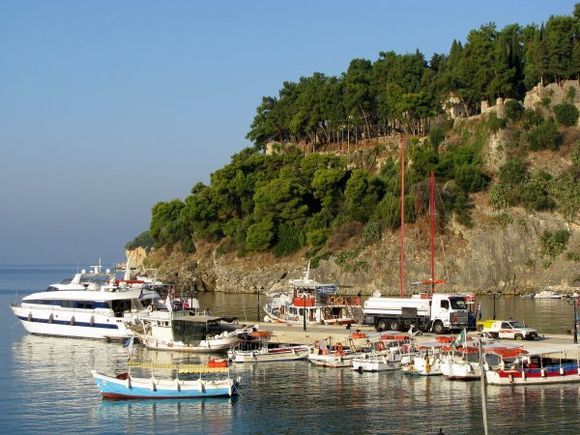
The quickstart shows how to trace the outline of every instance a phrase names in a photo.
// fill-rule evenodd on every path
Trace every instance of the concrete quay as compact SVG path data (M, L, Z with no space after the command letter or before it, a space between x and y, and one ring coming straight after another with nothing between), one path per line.
M303 325L291 325L280 323L257 322L258 329L272 332L271 342L290 344L307 344L311 345L318 340L327 339L333 343L339 342L347 346L352 332L360 331L368 334L374 332L374 328L367 326L355 325L349 330L344 326L310 324L306 325L306 330L303 330ZM564 350L567 358L580 358L580 344L573 344L573 335L559 334L547 334L533 341L520 341L504 339L498 341L515 346L522 346L527 350L533 352L542 352L558 350ZM432 333L424 333L414 337L419 343L436 340L437 335ZM358 339L354 341L355 345L363 345L365 341ZM478 336L478 332L471 332L467 335L474 337Z

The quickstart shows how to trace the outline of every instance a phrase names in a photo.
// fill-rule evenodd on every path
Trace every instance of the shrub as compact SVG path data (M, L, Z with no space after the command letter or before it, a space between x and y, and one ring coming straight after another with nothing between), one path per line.
M437 150L439 145L442 143L445 138L445 133L442 127L438 126L436 126L431 129L429 133L429 139L433 150Z
M246 242L246 248L250 251L266 251L269 247L274 235L273 230L273 222L270 220L264 220L250 226L247 231Z
M292 226L285 224L281 224L278 229L277 236L277 242L274 248L273 253L275 256L280 257L287 255L299 249L302 245L303 235L299 229L294 226Z
M543 122L543 118L540 113L539 113L534 110L526 109L523 113L522 117L524 129L528 130L539 125Z
M546 120L539 125L528 134L528 140L530 144L530 149L535 151L545 149L557 150L559 148L561 141L561 137L554 119L552 118Z
M500 183L508 186L523 183L527 179L528 175L527 169L525 164L522 160L515 158L511 158L500 168L498 174Z
M574 149L572 151L571 155L571 159L572 163L576 166L580 166L580 142L577 142L575 145Z
M568 103L563 103L557 105L553 107L554 114L559 125L570 127L575 126L578 120L579 112L575 105Z
M505 113L508 120L514 122L518 121L522 118L523 112L523 108L519 101L515 100L508 100L505 104Z
M492 207L497 210L501 210L506 208L510 205L507 196L506 192L506 188L502 183L498 183L493 185L490 189L489 194L489 200Z
M488 119L486 124L490 131L496 134L499 130L504 129L507 123L506 119L498 118L496 113L492 111L489 115Z
M306 237L306 241L309 246L314 247L319 247L324 245L330 234L330 229L318 228L320 229L312 229L307 232Z
M149 231L145 231L139 235L134 239L126 244L125 247L126 250L132 250L141 247L147 250L152 249L154 242Z
M379 240L380 240L381 232L380 226L377 222L373 221L369 221L364 227L363 232L363 238L366 244L371 244Z
M541 104L542 106L548 108L550 106L551 102L551 98L549 97L544 97L543 99L542 97Z
M546 188L543 184L541 180L534 176L524 183L521 190L521 199L523 206L529 210L545 210L552 209L555 205L554 201L550 197Z
M553 232L549 231L545 231L541 238L542 246L542 253L552 259L556 258L559 255L566 249L568 241L570 237L570 233L566 230L557 230Z

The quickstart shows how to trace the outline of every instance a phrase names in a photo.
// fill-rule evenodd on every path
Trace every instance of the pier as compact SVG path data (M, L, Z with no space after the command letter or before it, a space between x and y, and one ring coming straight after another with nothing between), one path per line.
M292 325L279 323L255 322L260 330L266 330L272 332L271 341L275 343L294 344L307 344L312 345L315 341L326 339L333 343L339 343L348 344L351 339L351 333L359 331L367 334L375 332L374 328L368 326L354 325L350 330L343 326L339 326L308 324L305 331L302 325ZM580 344L574 344L572 335L560 334L546 334L535 340L524 340L520 341L505 339L499 340L504 343L523 346L527 351L542 352L556 350L564 350L568 358L580 358ZM438 335L431 333L424 333L414 336L418 343L434 341ZM355 339L354 345L363 345L365 340ZM478 337L478 332L469 332L468 337Z

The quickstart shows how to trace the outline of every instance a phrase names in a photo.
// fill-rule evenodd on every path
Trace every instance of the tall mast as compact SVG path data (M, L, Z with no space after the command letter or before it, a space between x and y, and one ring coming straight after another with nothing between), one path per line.
M435 294L435 181L434 174L435 173L431 172L430 177L430 196L429 200L430 218L430 229L431 263L431 294Z
M405 291L404 278L404 262L405 258L404 253L404 215L405 211L404 206L405 182L405 142L404 138L401 138L401 185L400 202L401 200L400 208L401 212L400 219L400 296L403 297Z

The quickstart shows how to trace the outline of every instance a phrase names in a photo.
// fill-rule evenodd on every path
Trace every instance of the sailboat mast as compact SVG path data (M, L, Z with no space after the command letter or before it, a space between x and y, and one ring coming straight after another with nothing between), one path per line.
M431 172L430 177L430 196L429 200L430 218L430 240L431 254L430 258L431 264L431 294L435 294L435 227L435 181L434 174L435 173Z
M400 202L401 200L400 208L401 212L400 219L400 297L403 297L405 289L404 286L404 262L405 258L404 253L404 215L405 211L404 204L405 182L405 141L403 137L401 140L401 185Z

